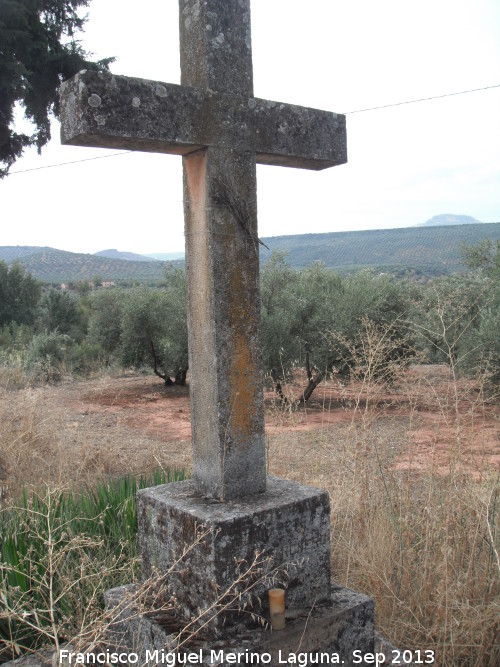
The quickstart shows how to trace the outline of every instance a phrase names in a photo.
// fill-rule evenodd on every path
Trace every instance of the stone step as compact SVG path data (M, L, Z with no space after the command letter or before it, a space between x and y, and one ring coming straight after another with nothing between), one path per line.
M273 631L270 626L263 627L257 624L251 627L246 623L231 625L211 640L195 636L188 641L179 640L179 632L165 626L162 619L139 614L130 602L134 593L134 586L121 587L107 592L106 603L109 609L118 609L110 638L111 644L138 656L137 664L152 667L156 665L171 665L175 651L180 655L180 663L201 664L212 667L238 664L245 665L299 665L303 667L313 664L342 664L347 666L370 664L375 662L365 662L364 656L374 656L374 604L372 598L343 587L332 585L331 601L308 610L291 610L286 613L286 624L283 630Z

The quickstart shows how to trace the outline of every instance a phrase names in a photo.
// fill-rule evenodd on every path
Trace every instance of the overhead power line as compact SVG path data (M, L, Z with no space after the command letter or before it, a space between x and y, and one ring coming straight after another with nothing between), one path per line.
M361 109L345 112L344 115L349 115L353 114L399 106L423 102L438 99L454 96L468 94L500 87L500 84L496 84L490 86L462 91L449 93L428 97L411 100L392 103L384 105Z
M120 152L87 158L48 165L9 172L9 175L13 175L19 173L23 173L38 170L57 167L79 163L89 161L118 156L134 152L132 151L120 151Z
M344 112L344 115L349 115L400 106L424 102L449 97L473 93L483 91L500 87L500 83L490 86L443 94L429 97L397 102L378 106ZM125 155L135 151L121 151L119 152L105 155L59 163L9 172L9 175L17 174L74 164L89 161Z

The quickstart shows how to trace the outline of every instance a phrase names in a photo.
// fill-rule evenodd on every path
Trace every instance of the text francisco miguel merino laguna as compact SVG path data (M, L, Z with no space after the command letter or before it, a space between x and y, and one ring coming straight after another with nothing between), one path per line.
M161 650L146 650L144 656L134 653L104 651L100 653L82 653L61 649L59 653L59 664L72 665L102 665L106 664L117 665L150 665L162 664L172 667L177 665L212 664L218 664L222 663L240 665L268 665L272 663L273 658L271 654L266 652L253 652L248 650L228 652L222 649L200 650L188 653L168 652ZM276 664L295 664L301 667L311 664L342 664L343 661L338 653L309 653L305 652L297 653L290 653L279 650L276 659ZM362 664L364 656L361 651L353 651L353 664Z

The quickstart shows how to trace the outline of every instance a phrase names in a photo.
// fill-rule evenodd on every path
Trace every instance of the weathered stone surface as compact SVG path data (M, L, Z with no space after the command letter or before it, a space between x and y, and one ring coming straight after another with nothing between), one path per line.
M257 163L319 170L345 163L347 159L345 115L245 96L235 97L226 93L215 93L193 87L89 71L83 71L61 86L61 139L64 144L105 147L184 155L209 146L248 149L255 153Z
M256 99L254 124L255 128L255 147L258 163L315 170L321 170L347 162L346 133L346 121L344 115L290 104L273 103L267 100Z
M250 0L238 0L232 3L225 0L204 0L200 2L189 0L179 0L179 22L181 65L181 84L198 87L210 91L219 92L224 91L232 96L253 95L253 82L250 9Z
M203 144L196 141L200 135L199 126L205 100L203 91L178 85L114 75L102 72L82 71L61 86L60 96L61 114L61 142L65 144L117 148L150 152L182 154L201 148Z
M330 595L330 527L329 498L326 492L269 476L266 493L250 496L222 504L210 499L200 498L192 481L170 484L138 491L138 512L140 544L144 576L149 576L154 568L162 574L167 572L176 558L186 547L194 542L197 527L203 526L210 531L204 542L189 553L172 575L171 582L180 604L190 613L209 607L226 588L237 579L239 561L252 562L256 551L270 555L274 566L289 564L289 578L286 584L287 609L308 609L314 605L328 600ZM255 588L255 594L260 597L271 586Z
M262 640L261 651L270 653L273 659L273 664L279 664L278 660L292 654L302 653L309 654L308 664L317 664L319 658L313 659L319 653L338 654L342 663L348 666L361 663L355 661L354 651L359 651L361 655L373 653L374 641L374 599L337 585L332 592L330 604L326 606L319 606L306 616L303 612L295 618L289 613L284 630L265 636ZM318 663L325 664L326 657Z
M13 667L53 667L54 651L48 650L38 654L31 654L18 658L15 660L5 662L4 665L10 665Z
M135 652L141 655L140 665L144 664L146 651L166 650L169 645L173 647L172 635L153 614L144 614L138 610L138 606L132 602L139 586L135 584L129 584L106 591L104 598L106 609L113 610L106 636L106 643L114 648L125 648L129 654Z
M241 656L237 664L267 664L274 665L285 664L291 653L298 665L297 655L301 654L301 664L330 664L324 656L321 660L319 654L338 654L338 665L373 664L373 662L359 662L358 655L374 654L374 606L373 599L340 586L334 586L330 599L325 603L316 606L311 610L286 610L286 627L278 633L255 623L253 627L234 626L226 628L223 639L212 639L182 646L181 653L197 652L205 665L220 665L235 664L235 660L219 662L213 659L234 654ZM126 612L117 618L111 638L113 645L133 647L140 657L140 662L144 661L148 651L159 651L159 656L177 649L176 634L165 630L157 620L136 614L134 609L127 608ZM116 608L126 597L131 589L123 587L107 593L107 608ZM258 663L253 656L266 656L264 661ZM156 661L149 661L150 666Z
M189 355L193 462L193 477L201 494L225 500L265 491L266 477L263 386L260 331L259 264L255 191L256 185L255 158L251 153L215 148L184 157L184 182L186 261L188 300ZM244 203L244 219L236 221L225 200L225 196Z

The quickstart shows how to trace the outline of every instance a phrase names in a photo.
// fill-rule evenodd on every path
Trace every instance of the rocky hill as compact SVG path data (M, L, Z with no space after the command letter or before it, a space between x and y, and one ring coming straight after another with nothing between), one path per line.
M416 226L445 226L452 225L475 224L482 224L481 222L473 217L465 215L445 214L440 214L434 216L430 219L423 223Z

